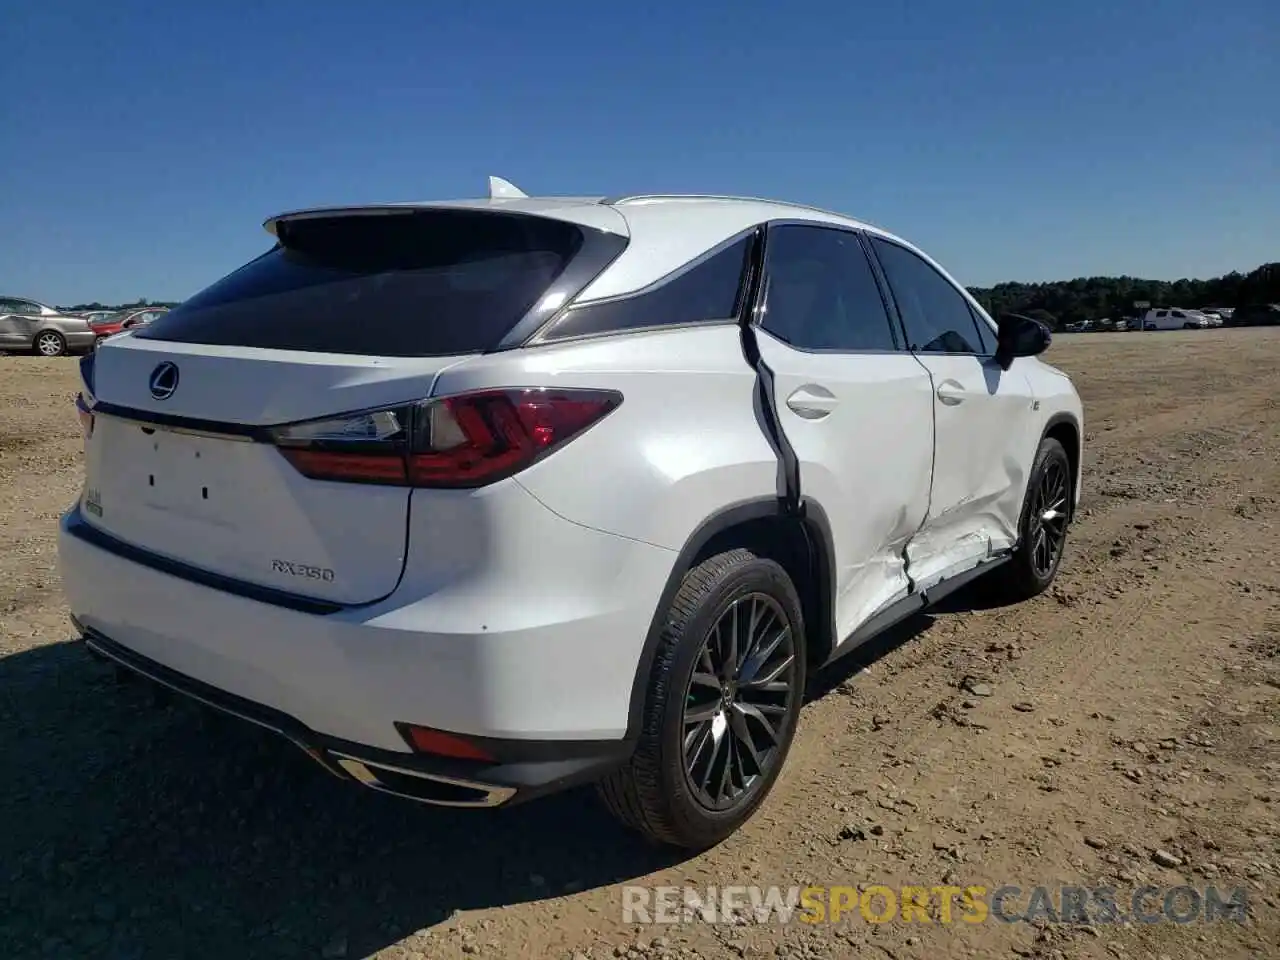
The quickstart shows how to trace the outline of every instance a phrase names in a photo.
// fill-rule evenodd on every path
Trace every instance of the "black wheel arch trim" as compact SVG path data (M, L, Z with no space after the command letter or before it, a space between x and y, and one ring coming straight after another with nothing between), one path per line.
M686 575L702 552L714 538L736 527L758 520L776 519L800 524L811 553L816 579L817 605L823 616L822 624L806 623L807 639L811 646L817 639L821 653L815 662L822 662L834 646L834 613L833 594L835 579L834 543L829 520L821 505L811 498L801 499L798 509L791 509L781 497L767 496L742 501L729 505L706 519L694 530L680 550L654 612L636 668L630 699L625 739L632 743L638 738L642 725L650 675L669 609ZM803 598L804 584L796 584Z
M1036 446L1037 452L1044 442L1055 429L1064 425L1070 426L1074 432L1076 441L1076 451L1067 450L1069 460L1073 460L1071 475L1071 496L1068 506L1069 510L1068 523L1075 520L1083 460L1083 435L1078 418L1073 413L1066 411L1059 411L1048 418ZM1030 477L1028 477L1028 487L1030 482Z

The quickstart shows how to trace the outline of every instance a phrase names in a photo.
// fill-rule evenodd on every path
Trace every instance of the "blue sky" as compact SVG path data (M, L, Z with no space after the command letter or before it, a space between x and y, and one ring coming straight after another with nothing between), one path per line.
M186 297L269 245L260 223L270 213L313 204L482 196L490 172L507 177L530 193L715 192L770 196L821 205L876 222L921 244L967 284L1124 273L1153 278L1214 275L1280 258L1280 5L1273 0L1074 2L912 0L902 3L561 3L303 2L171 4L72 0L0 0L6 54L0 71L0 290L59 303Z

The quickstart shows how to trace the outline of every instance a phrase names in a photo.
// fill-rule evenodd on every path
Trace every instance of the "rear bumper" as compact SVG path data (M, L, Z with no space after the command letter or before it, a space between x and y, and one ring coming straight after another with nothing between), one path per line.
M361 606L306 610L282 604L267 591L249 596L185 575L178 565L95 541L77 506L62 516L58 554L68 605L92 649L133 670L325 754L388 772L378 788L414 795L385 785L402 773L478 783L487 795L479 805L502 799L504 789L532 795L592 778L629 755L629 714L646 634L675 559L673 552L606 534L562 520L513 483L504 509L521 513L517 538L496 538L491 548L454 580L409 572L390 598ZM426 757L410 750L396 724L412 724L462 736L482 745L495 763ZM370 784L364 769L337 760L329 768Z
M63 335L66 341L68 349L73 351L80 350L87 350L93 347L98 339L98 335L92 330L86 331L78 331L64 332Z
M292 716L203 683L140 655L105 636L77 624L91 653L139 676L224 713L256 725L291 741L331 774L378 791L432 805L477 808L492 807L520 802L597 779L627 760L630 750L626 742L542 744L508 742L496 751L506 757L494 763L395 753L317 733Z

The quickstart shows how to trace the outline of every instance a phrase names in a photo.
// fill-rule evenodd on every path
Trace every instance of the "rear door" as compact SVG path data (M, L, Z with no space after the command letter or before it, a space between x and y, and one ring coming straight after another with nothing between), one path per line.
M31 347L36 333L36 325L40 312L39 306L27 301L13 299L0 301L0 342L12 346L27 348Z
M801 494L819 501L832 528L837 575L835 613L838 638L844 639L871 615L908 592L910 585L904 563L904 547L926 517L933 452L932 394L928 371L898 342L859 236L851 231L819 225L771 225L766 242L764 286L758 341L762 358L773 373L779 421L799 461Z
M174 562L241 581L335 602L356 603L379 599L394 590L404 567L410 495L408 486L306 478L276 447L270 427L345 416L340 429L381 440L384 431L408 429L381 413L429 397L437 373L462 359L493 348L550 289L589 240L580 226L553 219L469 211L407 210L399 214L332 216L303 221L282 232L282 244L136 332L104 342L91 362L93 428L86 441L85 520L106 535Z
M1030 462L1027 451L1033 400L1030 382L1018 360L1005 372L994 359L995 334L950 279L914 251L875 236L870 242L885 274L911 349L932 377L935 435L934 472L927 520L908 550L914 579L922 589L964 571L1016 543L1019 518Z

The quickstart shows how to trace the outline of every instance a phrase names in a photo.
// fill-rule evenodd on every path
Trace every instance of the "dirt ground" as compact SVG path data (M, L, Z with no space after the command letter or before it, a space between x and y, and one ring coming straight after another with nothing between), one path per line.
M988 608L975 587L934 615L919 617L831 672L807 708L784 776L759 815L736 837L694 859L654 850L618 830L585 791L495 813L442 812L382 797L332 779L290 746L182 704L154 705L146 688L117 682L73 641L59 587L53 529L81 483L72 361L0 356L0 921L2 957L848 957L1231 958L1280 956L1280 329L1059 337L1049 359L1073 374L1086 403L1085 504L1053 592L1018 608ZM1123 911L1134 888L1180 886L1246 891L1249 920L1079 925L1013 922L869 922L856 910L838 924L683 922L665 926L623 922L623 886L708 885L1019 886L1008 912L1026 908L1032 887L1114 886Z

